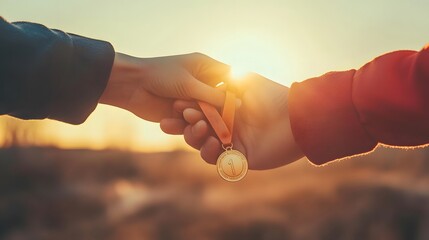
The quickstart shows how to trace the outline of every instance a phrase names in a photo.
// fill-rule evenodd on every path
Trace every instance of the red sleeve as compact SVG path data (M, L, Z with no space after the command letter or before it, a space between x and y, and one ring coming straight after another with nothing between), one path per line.
M343 72L333 72L292 85L289 97L289 108L292 130L296 141L310 161L316 164L323 164L332 160L372 151L380 143L395 146L417 146L429 143L429 45L419 52L413 51L397 51L379 57L368 63L358 70L351 70Z

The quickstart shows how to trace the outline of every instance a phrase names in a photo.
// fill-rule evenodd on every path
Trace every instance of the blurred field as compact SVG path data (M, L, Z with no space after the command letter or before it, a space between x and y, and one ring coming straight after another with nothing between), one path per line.
M389 149L381 149L368 156L334 163L324 167L314 167L304 160L278 169L262 172L251 171L243 182L235 183L226 183L217 176L214 167L203 162L196 152L136 153L117 151L63 150L52 148L5 148L0 150L0 239L179 239L245 239L249 240L302 239L392 239L422 240L429 239L429 150L404 151Z

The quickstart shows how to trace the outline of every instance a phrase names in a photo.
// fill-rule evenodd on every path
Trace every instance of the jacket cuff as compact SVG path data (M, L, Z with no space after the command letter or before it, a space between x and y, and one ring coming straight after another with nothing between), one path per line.
M309 160L316 165L320 165L333 160L366 152L372 150L377 144L365 130L360 122L352 100L352 89L353 77L356 71L351 70L343 72L334 72L328 73L320 77L314 78L298 83L294 83L291 88L288 101L288 105L292 130L295 140Z
M57 96L54 98L56 102L50 112L49 118L73 124L80 124L84 122L90 114L94 111L103 92L107 85L114 59L114 50L111 44L107 42L87 38L75 35L69 34L71 38L73 47L72 52L71 63L64 78L61 81Z

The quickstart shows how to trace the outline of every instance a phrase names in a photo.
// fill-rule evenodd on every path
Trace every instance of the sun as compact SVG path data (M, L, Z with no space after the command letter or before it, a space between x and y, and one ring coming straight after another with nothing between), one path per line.
M249 69L243 66L236 64L238 65L231 66L231 70L230 75L231 75L231 79L235 81L239 81L239 80L244 78L245 76L251 72Z
M236 81L242 79L249 73L254 72L262 75L273 80L284 79L288 65L288 64L285 60L284 47L274 39L262 33L250 33L235 33L228 36L215 42L212 51L214 56L221 61L231 65L231 79Z

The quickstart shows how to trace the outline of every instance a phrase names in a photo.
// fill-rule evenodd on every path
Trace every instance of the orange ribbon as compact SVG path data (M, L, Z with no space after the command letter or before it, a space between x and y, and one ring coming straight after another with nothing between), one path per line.
M203 112L213 129L216 134L224 146L225 145L231 145L235 113L235 101L236 97L235 94L230 91L226 91L225 102L223 107L222 116L219 113L215 107L205 102L198 101L198 103Z

